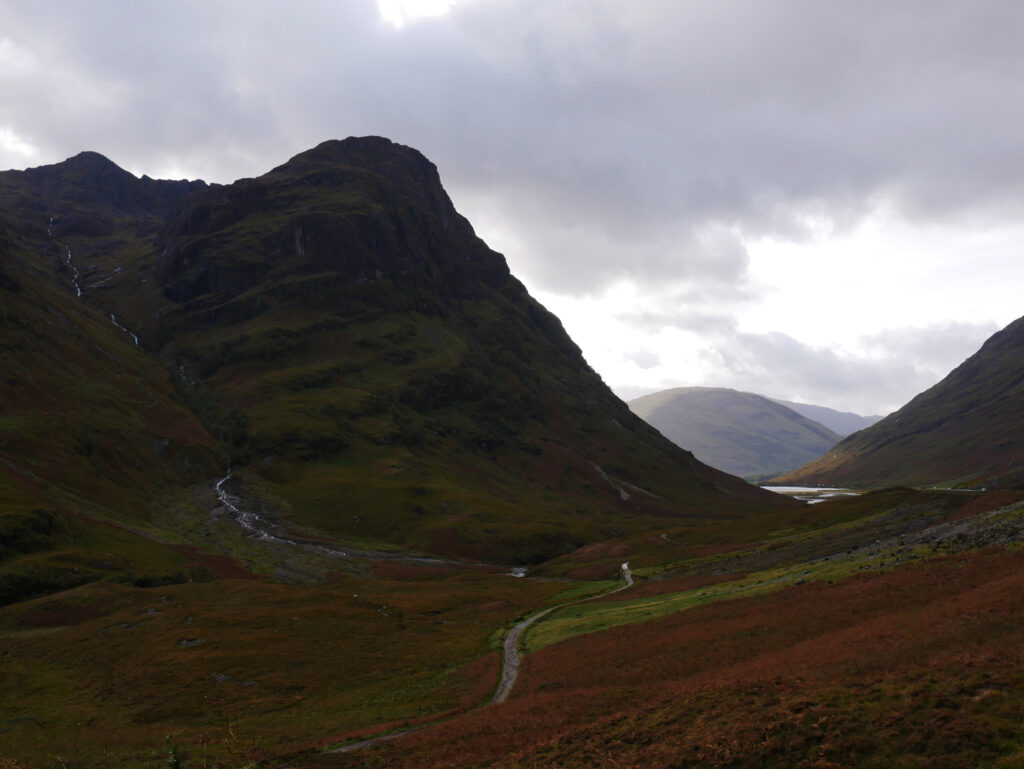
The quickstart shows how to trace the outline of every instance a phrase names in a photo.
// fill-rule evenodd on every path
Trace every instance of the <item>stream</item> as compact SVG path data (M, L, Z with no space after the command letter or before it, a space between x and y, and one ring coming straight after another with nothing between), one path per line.
M334 557L342 558L353 557L371 560L392 561L420 565L472 565L438 557L412 556L396 553L343 547L333 543L294 537L284 537L272 532L278 525L266 520L257 513L243 509L243 499L227 491L224 486L232 477L232 470L228 469L227 474L216 483L214 488L222 506L228 510L232 518L253 538L263 542L301 547Z

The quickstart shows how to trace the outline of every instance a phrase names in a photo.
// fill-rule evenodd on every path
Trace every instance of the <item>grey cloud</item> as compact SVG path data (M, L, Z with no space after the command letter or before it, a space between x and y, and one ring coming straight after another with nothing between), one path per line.
M772 382L779 396L826 402L862 393L862 402L895 404L925 385L974 332L951 329L918 338L896 331L863 341L873 354L853 357L780 335L737 335L732 315L752 294L743 242L759 236L808 240L816 227L851 228L883 200L900 216L944 224L968 217L1015 223L1024 198L1024 103L1017 96L1024 73L1024 5L1012 0L870 0L838 4L807 0L678 0L587 0L487 0L458 6L454 13L395 31L380 23L373 0L309 0L297 6L229 2L137 3L126 0L22 2L0 4L0 129L40 148L36 163L55 162L85 149L97 150L130 169L155 175L163 169L223 182L260 173L324 139L378 133L419 149L436 163L455 201L472 221L486 205L517 233L518 247L507 254L513 270L536 289L596 296L616 281L630 280L653 297L631 320L644 328L672 326L718 336L707 352L737 387ZM25 157L0 147L0 167L24 167Z
M736 310L756 298L754 290L742 280L742 275L733 280L724 279L717 282L706 282L700 285L673 286L645 293L644 310L617 314L616 319L636 328L649 332L670 328L701 334L708 334L723 337L735 335L737 325L734 316Z
M784 334L771 333L762 335L742 334L733 339L730 344L718 344L703 351L702 357L706 365L716 371L722 385L773 397L783 397L863 413L876 411L881 402L887 411L897 407L907 398L906 391L910 386L915 392L935 383L909 364L845 357L830 349L806 345Z
M617 280L628 279L650 290L663 291L667 284L698 292L704 291L735 295L743 292L749 259L746 249L734 233L719 227L705 227L692 231L678 230L644 240L636 239L628 241L612 239L590 228L557 226L547 229L526 231L523 246L515 256L515 265L544 287L567 293L582 294L595 293Z
M702 309L682 309L672 312L647 311L632 313L622 313L616 318L634 327L650 332L668 328L673 328L700 334L711 333L722 335L735 329L735 320L731 316Z
M862 341L874 354L907 361L919 369L931 372L938 377L944 376L970 356L974 354L989 337L999 330L995 323L971 323L951 321L922 328L889 329L877 334L862 337Z
M650 387L628 386L617 386L613 388L616 395L622 400L627 402L651 393L658 392L660 388Z
M723 337L702 352L703 361L719 380L715 384L867 414L895 410L936 383L979 348L996 329L986 324L950 323L921 328L892 329L865 339L871 346L867 354L858 354L805 344L787 335L779 333L752 334L742 333Z
M623 358L632 362L642 369L651 369L661 364L661 358L657 354L646 349L641 349L623 355Z
M448 17L411 25L399 33L380 26L372 1L344 3L310 2L290 14L277 7L219 3L160 5L122 2L6 4L0 34L38 54L44 65L38 81L21 80L2 117L18 134L33 137L51 161L88 147L105 152L118 162L142 168L154 157L219 182L257 173L324 138L378 132L419 148L440 165L445 182L467 196L486 190L533 237L521 269L547 287L573 291L569 276L595 260L585 241L571 253L564 241L580 230L638 256L631 278L653 285L688 271L688 252L673 243L708 248L700 233L709 229L800 237L808 214L850 224L882 194L921 218L1012 207L1024 197L1021 144L1016 133L1024 108L1013 96L1024 70L1018 42L1024 27L1024 7L1014 2L933 0L825 5L808 0L659 3L569 2L470 3ZM705 257L691 270L715 280L719 262ZM620 276L614 270L597 271L584 291Z

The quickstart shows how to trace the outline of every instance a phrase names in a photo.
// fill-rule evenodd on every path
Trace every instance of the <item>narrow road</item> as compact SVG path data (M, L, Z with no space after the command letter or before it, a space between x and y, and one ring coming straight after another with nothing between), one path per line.
M517 678L521 659L518 650L518 643L523 633L533 624L548 614L561 608L607 596L629 588L633 583L633 579L627 562L622 564L621 568L626 583L619 587L601 594L587 598L568 602L545 609L532 615L514 626L505 639L503 650L503 661L501 681L492 699L492 704L497 704L505 701L508 697Z

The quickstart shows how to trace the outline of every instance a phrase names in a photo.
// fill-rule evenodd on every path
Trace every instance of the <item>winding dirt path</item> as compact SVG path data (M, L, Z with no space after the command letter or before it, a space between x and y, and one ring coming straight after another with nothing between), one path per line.
M503 660L501 681L489 705L503 703L509 696L517 678L521 659L518 648L519 641L523 634L529 627L548 614L558 609L608 596L631 587L634 583L628 562L622 564L621 568L625 584L609 591L585 598L567 602L541 610L514 626L506 638L503 647ZM329 753L343 753L352 752L378 743L395 739L435 724L430 723L353 743L327 751Z
M517 678L521 659L518 649L519 640L524 632L533 624L551 612L569 606L604 597L626 589L633 585L633 578L627 562L622 564L621 568L626 584L601 594L586 598L568 602L541 610L514 626L504 641L502 675L499 685L491 701L492 705L506 701Z
M227 509L238 524L248 531L250 535L260 540L301 547L314 548L337 557L351 557L398 561L421 564L455 563L441 558L426 558L363 550L345 548L329 543L280 537L270 532L271 526L255 513L242 508L242 499L228 492L223 486L233 478L230 468L224 477L215 484L214 489L223 507ZM500 704L508 698L517 679L521 660L518 646L523 634L535 623L550 613L562 608L602 598L629 588L635 583L627 561L620 566L625 584L603 593L567 602L538 611L515 625L507 635L503 644L502 674L497 688L489 704ZM395 739L432 724L425 724L415 727L353 743L327 751L331 753L351 752L381 742Z

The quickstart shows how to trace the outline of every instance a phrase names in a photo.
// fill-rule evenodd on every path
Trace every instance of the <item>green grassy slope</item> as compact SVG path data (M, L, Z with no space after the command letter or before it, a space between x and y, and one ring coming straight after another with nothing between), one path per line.
M777 474L795 468L826 451L839 440L839 436L824 426L795 412L786 406L754 394L723 388L690 387L672 389L644 396L629 402L633 411L675 443L692 451L702 461L730 473L744 477L758 477Z
M105 315L75 294L72 271L66 263L66 247L78 243L73 233L47 235L49 213L11 184L0 185L4 217L0 224L0 536L0 604L101 578L130 582L187 578L187 559L154 541L155 518L165 497L216 472L221 465L214 439L178 397L164 368ZM54 208L59 210L63 198L55 191ZM28 208L38 216L16 218Z
M918 485L937 484L1020 488L1024 477L1024 319L1018 319L988 340L981 349L933 387L913 399L907 405L871 427L845 439L824 456L776 480L786 483L830 484L870 487L902 483Z

